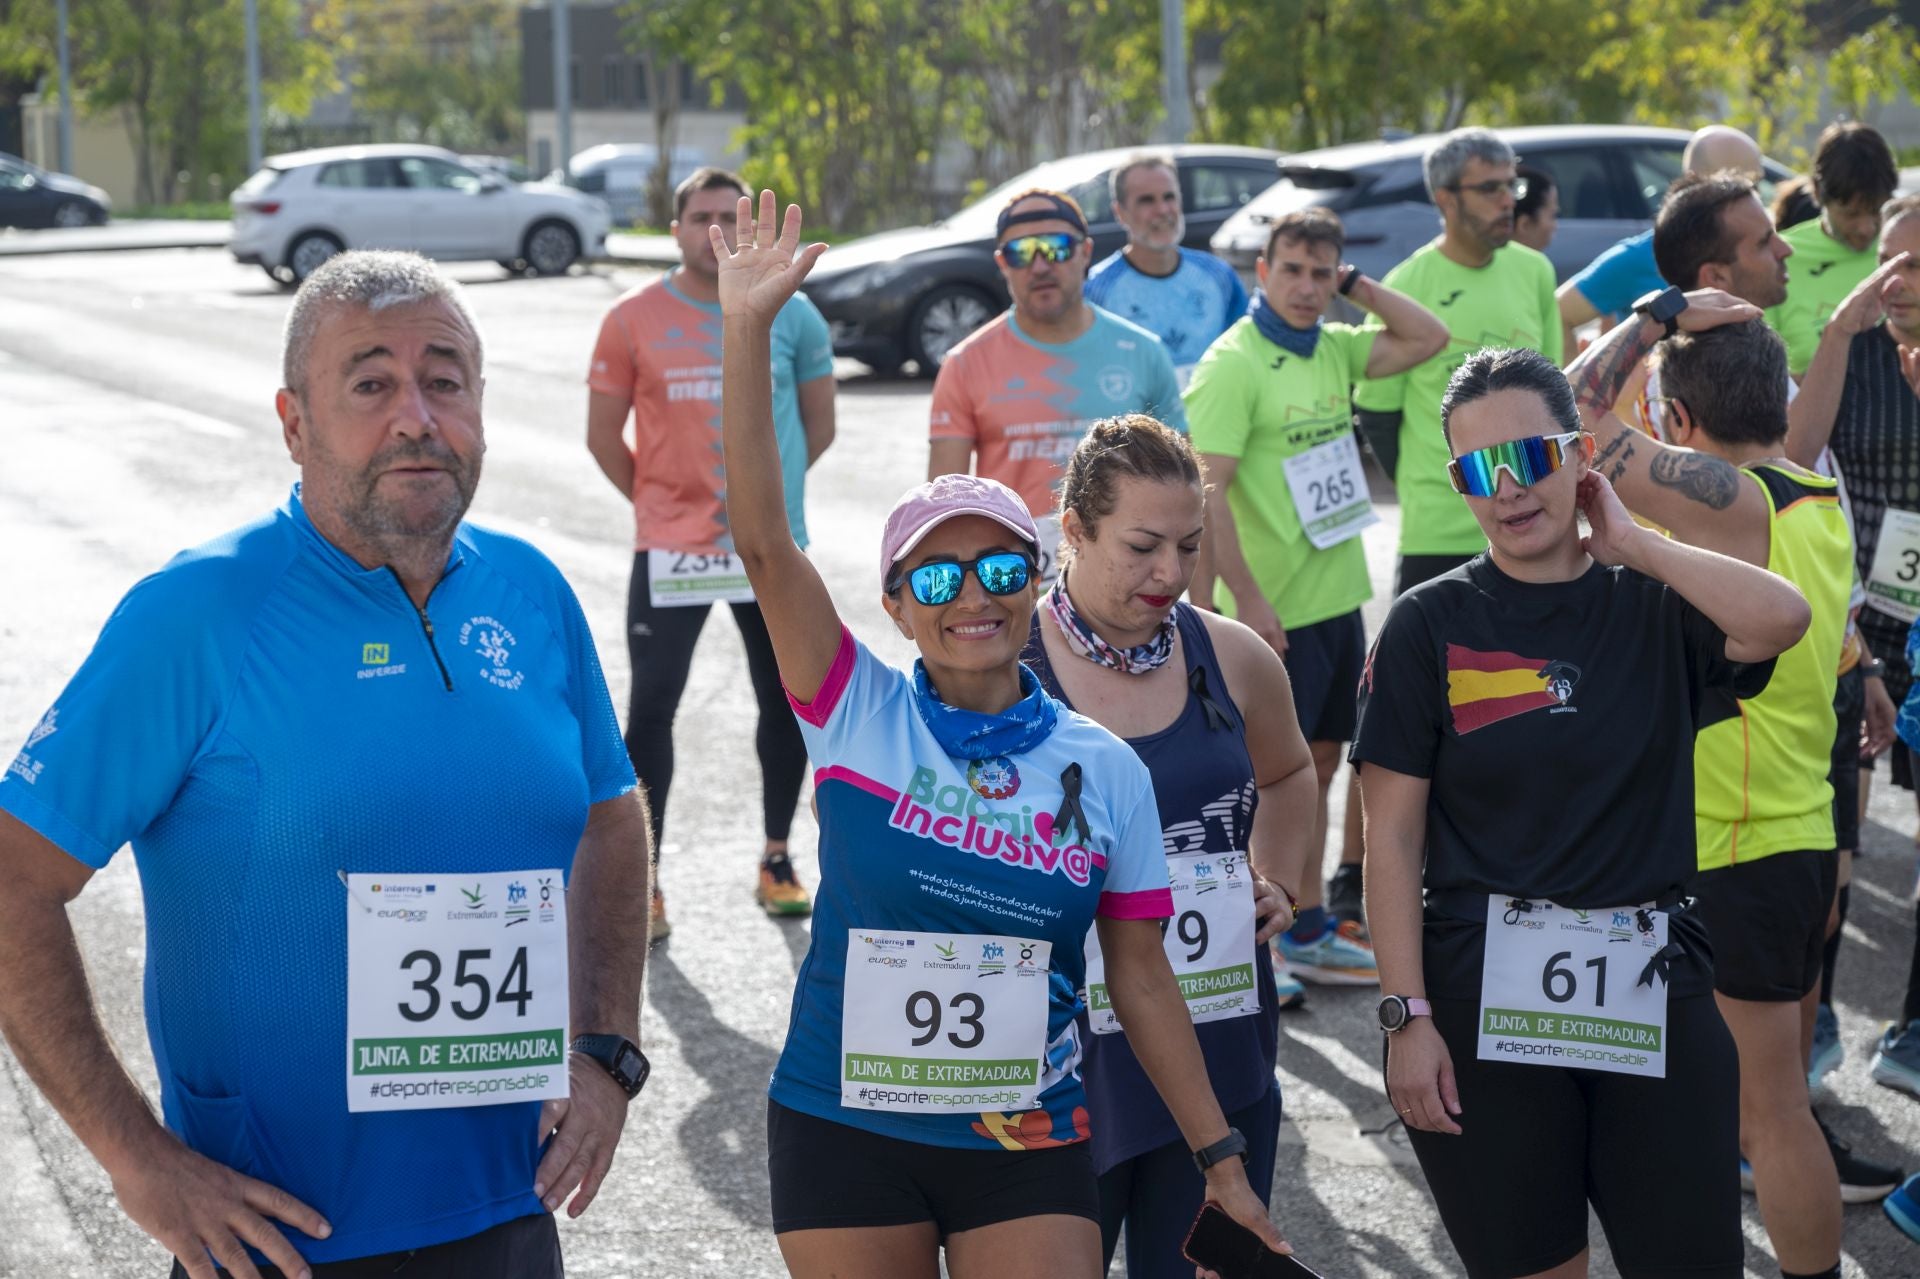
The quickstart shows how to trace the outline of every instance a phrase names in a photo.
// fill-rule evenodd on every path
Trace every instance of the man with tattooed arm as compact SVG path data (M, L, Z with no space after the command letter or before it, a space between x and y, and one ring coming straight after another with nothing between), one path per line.
M1761 320L1761 307L1716 288L1670 289L1641 299L1634 319L1612 331L1567 369L1584 422L1595 435L1595 467L1608 477L1629 509L1688 543L1737 557L1787 577L1807 598L1814 620L1803 639L1781 656L1764 693L1706 716L1694 750L1698 874L1690 886L1714 943L1716 1000L1738 1048L1741 1143L1783 1276L1838 1276L1842 1194L1835 1160L1809 1105L1805 1065L1827 919L1837 880L1832 794L1826 763L1835 736L1834 689L1849 604L1852 542L1835 481L1787 460L1788 382L1784 344ZM1628 425L1613 410L1630 371L1656 347L1663 444ZM1702 225L1766 216L1749 188L1742 198L1722 201ZM1739 221L1731 255L1710 244L1707 257L1739 259Z

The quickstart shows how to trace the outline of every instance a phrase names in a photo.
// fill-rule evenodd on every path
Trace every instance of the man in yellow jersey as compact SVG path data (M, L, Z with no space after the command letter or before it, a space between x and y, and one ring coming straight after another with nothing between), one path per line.
M1516 199L1524 192L1512 147L1487 129L1462 129L1450 134L1423 159L1426 185L1443 221L1442 234L1389 272L1382 283L1432 312L1449 328L1449 343L1439 354L1397 376L1361 382L1353 398L1370 441L1393 477L1400 501L1401 526L1395 594L1459 565L1486 548L1486 541L1468 506L1447 480L1448 450L1440 426L1440 401L1453 372L1474 352L1486 347L1525 347L1539 351L1557 365L1562 362L1562 328L1555 297L1555 273L1546 256L1513 241Z
M1821 216L1791 228L1783 235L1799 258L1785 301L1769 308L1766 319L1786 341L1791 375L1802 378L1815 355L1822 331L1837 305L1876 267L1882 207L1893 194L1899 180L1894 158L1884 138L1870 126L1859 122L1843 122L1830 125L1821 135L1814 155L1812 176Z
M1782 1275L1840 1278L1841 1193L1836 1164L1808 1103L1805 1062L1827 919L1837 875L1828 760L1835 734L1834 691L1852 581L1852 540L1834 481L1786 460L1787 382L1785 346L1761 321L1759 308L1711 288L1684 294L1676 287L1639 303L1635 319L1605 336L1567 370L1585 421L1596 436L1596 460L1629 508L1685 541L1763 566L1791 580L1810 603L1814 620L1802 640L1778 658L1774 675L1758 698L1729 702L1697 738L1695 753L1696 838L1700 872L1690 887L1713 944L1717 1002L1738 1048L1741 1141ZM1683 448L1655 442L1616 416L1612 406L1629 369L1662 342L1660 361L1668 437Z

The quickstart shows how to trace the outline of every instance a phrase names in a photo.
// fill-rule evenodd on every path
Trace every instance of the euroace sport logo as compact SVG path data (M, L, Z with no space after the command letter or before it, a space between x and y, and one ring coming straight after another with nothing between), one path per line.
M496 619L486 615L478 615L462 625L459 635L460 646L474 648L483 660L480 672L483 679L497 687L511 691L519 688L524 680L524 672L512 666L517 641L512 632Z

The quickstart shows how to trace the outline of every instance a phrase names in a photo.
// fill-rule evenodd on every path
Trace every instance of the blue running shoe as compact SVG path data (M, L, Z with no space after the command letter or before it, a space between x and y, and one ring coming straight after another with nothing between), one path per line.
M1365 940L1359 925L1351 921L1343 921L1309 942L1296 941L1288 932L1278 937L1281 953L1289 967L1299 979L1315 984L1336 985L1377 985L1379 978L1373 949Z
M1920 1243L1920 1173L1907 1180L1882 1201L1883 1211L1896 1227L1910 1239Z
M1275 1007L1281 1010L1295 1009L1304 1006L1307 997L1305 987L1289 970L1284 956L1277 944L1271 946L1271 954L1274 983Z
M1920 1098L1920 1021L1915 1021L1902 1028L1890 1024L1880 1039L1870 1066L1870 1076L1879 1084Z
M1845 1052L1839 1036L1836 1016L1830 1004L1821 1003L1817 1007L1808 1074L1809 1093L1818 1091L1827 1075L1837 1068L1844 1060Z

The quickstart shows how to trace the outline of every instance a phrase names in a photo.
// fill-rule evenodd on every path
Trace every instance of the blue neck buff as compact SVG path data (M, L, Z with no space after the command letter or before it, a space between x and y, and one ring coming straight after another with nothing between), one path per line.
M1038 678L1022 663L1019 668L1022 699L999 714L986 714L953 707L943 702L931 685L923 661L914 662L913 685L917 711L943 749L951 758L973 760L1022 754L1042 743L1055 728L1060 704L1045 692Z
M1312 328L1300 329L1289 325L1269 302L1264 291L1257 291L1248 310L1262 336L1292 354L1309 359L1313 356L1321 330L1321 322L1317 317Z

